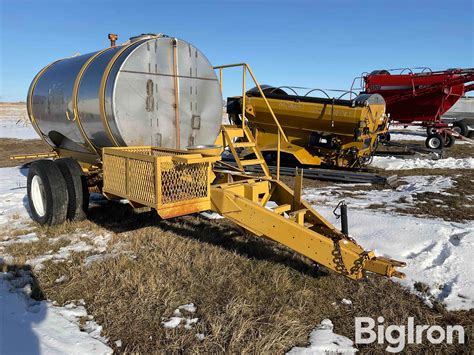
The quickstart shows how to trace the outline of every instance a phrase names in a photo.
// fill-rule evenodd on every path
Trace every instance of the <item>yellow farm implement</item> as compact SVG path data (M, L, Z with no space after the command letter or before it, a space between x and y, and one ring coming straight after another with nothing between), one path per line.
M245 92L242 96L228 98L227 111L231 120L237 123L242 122L242 111L254 133L258 147L262 153L266 155L269 161L279 148L287 157L292 157L292 164L311 166L325 165L334 167L357 168L367 165L370 161L376 149L380 139L386 137L389 125L388 118L385 114L385 102L382 96L361 94L352 100L330 98L313 97L306 95L289 94L281 88L265 86L262 89L255 88ZM281 128L285 132L287 139L278 149L278 133ZM240 153L241 156L254 155L253 151L245 149ZM277 115L280 127L275 124L274 115Z

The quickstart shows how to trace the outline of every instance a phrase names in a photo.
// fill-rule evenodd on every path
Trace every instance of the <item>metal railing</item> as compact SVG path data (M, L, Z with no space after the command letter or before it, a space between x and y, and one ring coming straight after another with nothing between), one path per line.
M245 129L246 122L245 120L246 98L246 83L247 73L250 74L253 81L265 103L278 129L277 142L277 160L276 177L278 181L280 177L280 167L281 145L281 137L283 137L284 141L288 143L288 139L274 112L263 91L254 74L251 69L247 63L238 63L236 64L230 64L218 66L213 67L215 70L219 70L219 78L221 93L223 88L223 69L229 68L242 67L242 114L242 129Z

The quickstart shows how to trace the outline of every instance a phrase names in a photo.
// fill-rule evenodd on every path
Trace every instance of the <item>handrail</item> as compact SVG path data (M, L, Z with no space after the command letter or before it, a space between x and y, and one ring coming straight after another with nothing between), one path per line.
M246 89L246 76L248 71L253 81L265 103L275 123L278 128L277 143L277 180L279 180L280 174L280 165L281 137L283 137L284 141L288 143L288 139L273 110L264 93L253 72L247 63L237 63L235 64L228 64L214 67L215 70L219 70L219 76L221 92L223 87L223 81L222 70L228 68L239 67L243 67L242 80L242 129L246 128L245 127L245 111Z

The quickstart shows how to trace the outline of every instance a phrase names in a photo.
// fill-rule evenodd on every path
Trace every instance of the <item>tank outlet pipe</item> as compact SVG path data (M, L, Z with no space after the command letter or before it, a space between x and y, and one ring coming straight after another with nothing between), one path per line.
M333 213L336 217L337 219L341 218L341 232L346 235L349 235L348 226L348 218L347 209L348 211L347 205L344 200L343 200L338 203L338 204L333 211ZM337 208L341 209L339 213L337 213Z

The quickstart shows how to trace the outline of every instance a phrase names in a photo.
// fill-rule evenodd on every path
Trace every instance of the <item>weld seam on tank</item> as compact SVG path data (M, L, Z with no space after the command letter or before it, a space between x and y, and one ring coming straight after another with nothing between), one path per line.
M78 108L78 96L79 88L81 84L83 76L94 60L98 58L100 55L115 47L109 47L97 52L93 56L88 59L79 72L76 78L73 89L72 98L74 118L79 129L86 142L89 146L94 152L99 153L98 149L92 142L87 135L82 124Z
M107 118L106 111L106 106L105 99L106 93L106 88L109 76L114 66L118 60L126 50L134 46L135 48L153 38L159 38L156 36L134 41L123 46L114 56L109 62L103 74L101 81L99 92L99 101L100 117L106 133L111 143L118 147L120 145L117 140L113 133Z
M105 92L107 80L109 76L111 70L113 66L118 59L124 51L136 43L137 42L132 42L123 46L114 56L109 62L102 76L101 83L99 89L99 107L100 117L106 133L111 143L118 147L119 145L112 133L111 129L106 117L105 106Z

